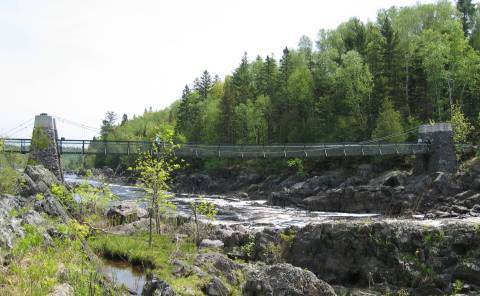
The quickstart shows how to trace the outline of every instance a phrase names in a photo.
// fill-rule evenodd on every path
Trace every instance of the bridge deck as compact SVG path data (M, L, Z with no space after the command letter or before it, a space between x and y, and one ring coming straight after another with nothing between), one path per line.
M399 155L406 155L427 154L429 151L429 145L420 143L411 143L393 144L383 143L379 144L363 143L323 143L321 144L296 144L274 145L219 145L187 144L178 144L174 151L177 156L186 157L209 158L281 158L302 157L311 158L366 156ZM163 144L145 141L103 141L81 140L58 140L58 147L61 154L98 155L134 155L144 153L152 149L153 145L159 145L161 148ZM3 152L18 153L29 153L31 144L31 139L4 139Z

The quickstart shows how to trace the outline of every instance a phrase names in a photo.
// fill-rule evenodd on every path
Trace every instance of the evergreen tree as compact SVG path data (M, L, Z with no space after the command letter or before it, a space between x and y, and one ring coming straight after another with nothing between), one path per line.
M390 18L387 14L379 17L380 29L381 33L384 38L384 42L382 42L383 47L384 45L383 52L384 69L383 73L388 80L387 83L386 96L393 98L396 106L406 108L401 91L399 91L400 87L398 79L397 73L399 73L399 65L398 63L400 59L398 50L399 42L398 35L394 30L392 26Z
M237 102L242 103L246 103L247 100L253 97L253 80L250 71L250 66L248 60L247 53L245 53L238 68L234 71L232 79L232 85L234 89L235 95Z
M117 116L115 112L111 111L107 111L106 114L105 118L102 122L101 130L100 132L102 140L106 140L109 134L112 133L115 127L115 124L117 120Z
M190 88L186 84L182 93L181 100L178 108L176 130L175 129L176 134L182 134L186 132L189 125L190 109L190 97L191 93Z
M123 114L121 124L120 124L121 126L125 125L128 121L128 117L127 114Z
M212 79L211 76L207 70L205 70L200 78L195 80L194 85L195 90L198 91L202 100L206 100L209 93L213 85Z
M236 99L235 99L233 82L231 77L227 77L224 84L224 93L221 99L220 104L220 122L223 129L222 141L225 143L235 143L234 117L235 107Z

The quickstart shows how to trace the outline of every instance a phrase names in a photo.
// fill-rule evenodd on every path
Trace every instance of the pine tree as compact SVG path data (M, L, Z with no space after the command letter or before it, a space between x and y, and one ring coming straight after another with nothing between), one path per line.
M186 84L183 90L181 100L178 108L177 119L176 129L175 130L176 134L182 134L186 131L189 124L189 120L190 102L189 98L191 94L190 88Z
M248 61L247 53L245 52L240 64L233 74L232 81L235 93L235 96L238 103L244 103L253 96L253 80L250 71L250 67Z
M115 112L111 111L107 111L106 114L105 118L102 122L101 131L100 131L102 139L104 140L107 139L108 135L114 130L116 121L117 121L117 116Z
M260 93L269 96L270 98L274 97L277 91L278 79L278 68L277 63L273 57L267 56L263 65L260 75L260 81L259 83Z
M381 34L384 38L383 48L384 74L388 81L385 95L391 98L396 106L404 110L408 109L403 98L397 73L399 73L400 66L399 65L400 58L399 53L399 40L398 35L392 27L390 16L385 15L380 17L379 21Z
M128 117L127 114L123 114L121 124L120 124L121 126L125 125L128 121Z
M211 76L207 70L204 70L201 77L199 79L197 78L194 82L194 89L199 92L201 100L206 100L209 93L214 83L213 84Z
M223 132L222 139L224 143L229 143L233 144L235 140L234 120L235 110L235 106L236 100L234 94L234 88L233 83L231 77L227 77L224 84L224 93L221 99L220 104L220 113L221 111L220 120L221 125L223 128Z

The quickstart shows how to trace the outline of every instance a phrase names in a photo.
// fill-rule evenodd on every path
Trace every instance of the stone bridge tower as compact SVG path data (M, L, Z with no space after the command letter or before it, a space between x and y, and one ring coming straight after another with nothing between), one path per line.
M415 167L415 173L421 173L427 172L429 173L441 171L446 172L455 172L457 169L457 163L455 146L453 136L453 129L451 123L438 123L433 125L429 124L421 125L419 128L419 142L428 143L430 144L430 149L429 154L421 155L417 155Z
M48 169L53 172L58 179L63 182L64 180L59 148L57 142L58 136L55 119L45 113L35 116L35 119L30 152L29 163L37 163L41 164Z

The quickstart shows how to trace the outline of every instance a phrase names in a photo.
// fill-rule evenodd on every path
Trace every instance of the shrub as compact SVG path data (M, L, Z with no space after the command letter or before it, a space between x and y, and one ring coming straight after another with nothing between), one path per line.
M303 160L299 158L292 158L294 159L289 159L287 162L288 167L295 169L298 176L304 176L305 174Z
M191 207L194 219L195 227L195 241L197 244L200 243L199 217L201 215L205 217L210 220L211 220L215 219L217 212L218 212L214 203L209 202L201 197L200 201L194 201L191 203Z
M454 136L454 141L458 143L462 143L466 142L466 141L473 130L473 125L466 119L459 106L453 106L452 110L451 123L453 124Z

